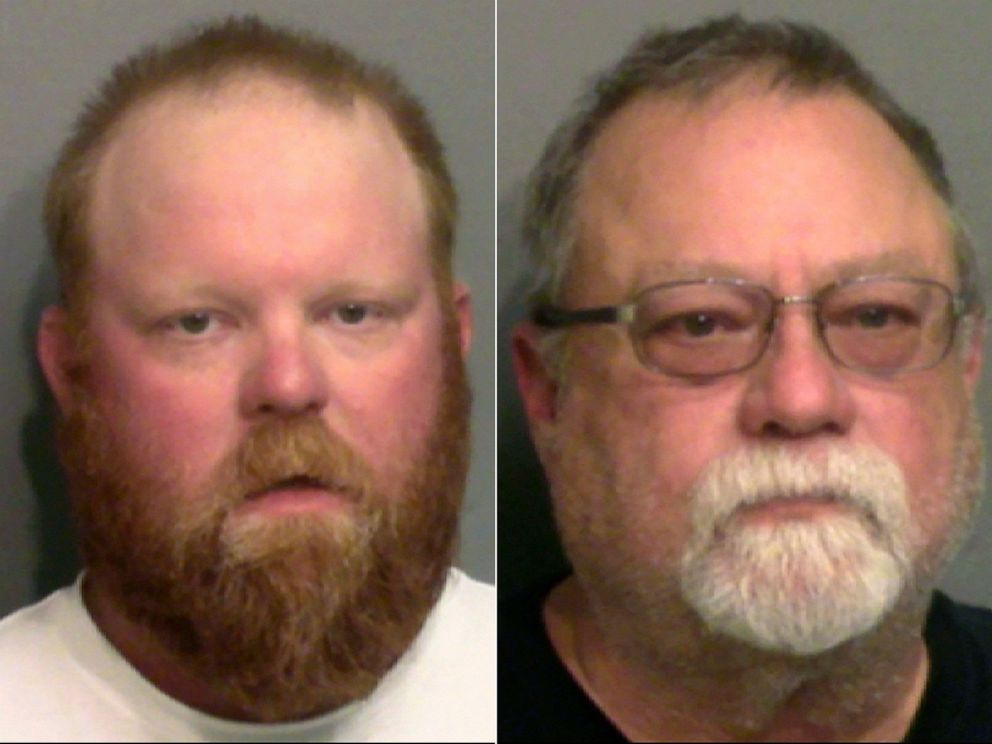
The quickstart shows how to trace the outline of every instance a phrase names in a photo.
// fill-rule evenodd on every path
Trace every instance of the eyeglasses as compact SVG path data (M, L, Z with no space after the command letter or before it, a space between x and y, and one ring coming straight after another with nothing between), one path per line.
M832 283L810 296L777 297L761 285L734 279L711 279L671 282L652 286L638 293L631 302L622 305L571 310L548 306L538 307L531 318L535 324L549 329L584 324L626 324L635 352L642 364L653 371L678 377L704 378L740 372L755 364L765 351L775 327L780 305L813 304L817 331L831 358L844 367L880 376L926 369L942 361L952 345L957 325L964 312L965 300L937 281L909 277L869 276Z

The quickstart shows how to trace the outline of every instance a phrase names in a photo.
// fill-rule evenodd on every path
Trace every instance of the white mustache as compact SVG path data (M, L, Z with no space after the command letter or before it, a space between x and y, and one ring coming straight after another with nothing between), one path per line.
M782 447L751 447L721 456L705 469L690 492L694 540L709 541L740 508L778 500L821 498L838 501L858 511L883 541L899 543L903 550L911 527L906 484L901 469L890 457L876 448L865 445L834 445L813 455Z

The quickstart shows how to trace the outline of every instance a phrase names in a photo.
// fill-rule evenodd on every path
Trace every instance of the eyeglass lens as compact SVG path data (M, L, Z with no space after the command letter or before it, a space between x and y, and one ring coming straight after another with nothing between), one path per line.
M703 376L729 373L752 365L765 349L778 302L762 287L729 283L701 282L659 287L646 292L638 298L632 332L639 356L647 366L676 375ZM871 372L889 372L922 368L937 363L945 354L953 332L952 298L948 290L939 284L915 280L879 279L834 285L815 298L818 325L831 355L843 366Z

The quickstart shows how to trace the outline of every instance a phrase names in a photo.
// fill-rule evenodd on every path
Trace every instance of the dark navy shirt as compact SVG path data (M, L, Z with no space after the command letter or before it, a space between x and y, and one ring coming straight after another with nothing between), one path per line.
M551 587L545 586L502 603L499 620L499 741L623 742L624 737L589 699L560 662L547 637L541 617L541 606ZM936 591L926 621L925 638L930 664L923 700L905 740L911 742L973 742L992 743L992 611L960 604Z

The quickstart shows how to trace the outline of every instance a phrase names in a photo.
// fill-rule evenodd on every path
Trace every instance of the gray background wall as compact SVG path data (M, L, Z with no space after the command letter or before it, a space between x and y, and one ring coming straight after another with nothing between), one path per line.
M494 255L494 9L492 0L321 0L0 0L0 387L0 548L4 559L0 577L0 616L71 580L78 568L60 479L50 441L52 417L33 360L33 332L40 308L54 298L54 288L39 221L44 176L84 98L116 62L142 45L182 29L187 23L234 13L256 12L266 19L309 30L341 42L364 57L393 65L433 115L462 199L457 271L474 289L475 340L470 365L474 391L473 458L459 563L473 575L491 582L494 578Z
M517 236L521 185L551 131L589 75L616 60L645 27L660 24L679 26L736 10L752 18L779 16L814 22L837 34L909 110L927 122L940 142L965 215L970 221L980 252L985 254L986 286L992 233L992 74L992 2L985 0L836 0L812 2L757 0L735 2L711 0L676 1L616 0L607 3L578 0L499 0L498 123L498 341L499 428L498 433L500 594L505 594L555 569L561 560L553 540L541 478L529 447L507 352L508 329L520 318L524 260ZM942 584L960 599L992 606L992 504L987 504L973 535ZM987 432L992 433L992 358L987 359L980 405Z
M498 0L499 48L497 199L493 198L494 41L491 0L0 0L0 318L0 532L5 568L0 573L0 616L72 578L75 556L49 436L51 421L30 348L38 311L54 294L39 224L40 193L46 169L81 101L113 63L140 45L195 21L232 12L258 12L265 18L304 27L351 45L359 53L397 66L434 115L462 196L458 270L474 286L476 334L471 366L475 396L472 469L460 563L480 579L493 580L494 355L499 389L498 434L501 594L558 565L540 475L528 443L506 351L508 330L519 317L524 262L516 236L521 184L551 130L587 77L619 56L644 27L662 22L679 25L738 9L753 17L783 16L816 22L837 33L902 101L929 124L941 142L959 198L983 254L992 240L992 137L992 3L987 0L821 0L817 2L684 0ZM960 597L992 606L992 506L986 506L975 532L943 583ZM992 431L991 364L985 370L981 405L987 430ZM499 291L493 304L493 219L498 223Z

